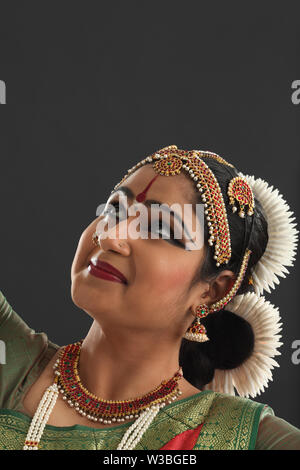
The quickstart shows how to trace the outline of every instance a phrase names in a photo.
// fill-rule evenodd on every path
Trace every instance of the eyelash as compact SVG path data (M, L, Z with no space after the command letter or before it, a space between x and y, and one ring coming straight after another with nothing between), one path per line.
M170 229L170 235L172 239L172 243L173 243L182 247L185 245L179 240L174 238L174 232L171 226ZM119 209L120 205L119 202L111 202L110 205L114 206L112 207L118 207ZM110 213L110 209L108 209L103 212L103 215L106 215ZM159 230L162 228L161 225L162 220L160 218L159 220ZM120 220L120 219L117 215L117 219ZM168 241L170 240L166 239L164 240Z

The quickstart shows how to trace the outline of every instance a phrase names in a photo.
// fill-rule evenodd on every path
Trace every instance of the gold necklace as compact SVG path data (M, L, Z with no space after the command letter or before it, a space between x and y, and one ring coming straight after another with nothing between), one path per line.
M110 424L113 422L121 422L128 419L137 418L143 410L147 410L150 406L165 402L171 402L180 396L183 393L179 390L178 383L179 379L183 377L181 366L171 379L162 381L160 385L150 392L143 396L127 400L105 400L98 397L88 391L81 382L78 372L78 365L81 347L83 340L82 340L66 346L59 353L59 357L54 365L55 373L57 377L57 384L59 391L63 394L62 398L81 415L95 422L100 422L104 424Z

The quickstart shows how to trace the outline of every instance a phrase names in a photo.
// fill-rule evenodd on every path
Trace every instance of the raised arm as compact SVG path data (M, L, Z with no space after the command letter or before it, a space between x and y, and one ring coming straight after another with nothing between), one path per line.
M0 292L0 338L1 342L0 379L0 408L6 408L13 409L16 405L24 387L26 386L36 371L36 367L48 356L55 353L57 346L50 342L45 333L37 333L27 325L17 313L13 309L1 291Z

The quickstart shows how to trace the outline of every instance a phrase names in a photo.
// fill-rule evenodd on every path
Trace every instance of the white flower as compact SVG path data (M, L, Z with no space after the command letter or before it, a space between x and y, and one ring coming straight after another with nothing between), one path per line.
M235 395L235 389L240 396L249 398L249 396L254 397L264 391L264 387L268 387L268 381L273 380L271 371L275 366L280 367L273 357L282 353L277 350L283 343L280 342L281 335L277 335L281 330L279 310L262 296L260 297L253 293L248 293L244 295L236 295L225 307L225 309L235 313L249 322L252 327L255 338L254 349L250 357L239 366L233 369L227 370L216 369L213 380L202 388Z
M253 282L253 286L257 295L262 294L265 289L270 294L270 287L275 288L275 284L281 283L277 276L286 277L284 273L288 274L290 272L284 266L294 266L295 253L297 249L299 231L295 228L297 224L292 222L295 220L294 214L287 203L279 192L259 177L257 180L254 176L244 175L239 171L239 175L245 178L250 186L254 195L258 200L262 206L268 225L268 234L269 238L265 252L252 271Z

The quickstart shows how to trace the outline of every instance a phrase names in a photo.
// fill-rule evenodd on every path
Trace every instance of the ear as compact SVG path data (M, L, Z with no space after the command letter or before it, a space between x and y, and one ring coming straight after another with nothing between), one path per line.
M210 282L208 288L202 293L200 301L205 304L209 306L220 300L227 295L228 292L230 291L234 284L236 279L236 275L232 271L228 270L223 270L215 279Z

